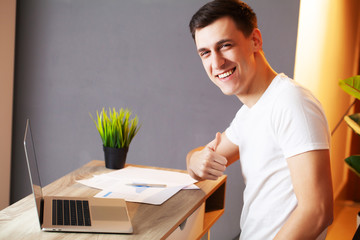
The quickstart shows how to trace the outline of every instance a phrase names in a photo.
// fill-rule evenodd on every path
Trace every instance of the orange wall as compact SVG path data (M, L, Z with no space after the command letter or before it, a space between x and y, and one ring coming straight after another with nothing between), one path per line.
M299 23L297 44L294 75L294 79L311 90L321 102L327 116L331 132L350 104L353 100L338 86L338 81L349 77L358 74L359 52L360 40L359 35L360 31L360 1L356 0L338 1L340 0L301 0L300 5ZM334 190L335 196L339 191L346 178L346 168L344 164L344 160L349 154L349 149L350 135L351 131L343 121L337 131L333 134L331 144L331 161Z
M16 0L1 0L0 3L0 67L0 109L1 111L0 126L0 188L1 192L0 197L0 210L9 205L10 187L10 176L11 156L12 122L13 91L14 56L15 34L15 16Z

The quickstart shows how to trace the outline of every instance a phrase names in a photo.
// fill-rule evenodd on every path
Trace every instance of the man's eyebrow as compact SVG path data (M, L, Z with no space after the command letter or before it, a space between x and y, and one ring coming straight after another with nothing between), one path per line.
M207 50L206 48L200 48L196 51L199 53L203 52Z
M215 44L218 45L216 46L221 45L227 42L234 42L230 39L223 39L219 41Z
M227 42L233 42L233 40L229 39L221 39L223 40L218 40L220 41L216 42L216 46L217 46L221 45ZM197 51L200 53L209 49L205 48L199 48Z

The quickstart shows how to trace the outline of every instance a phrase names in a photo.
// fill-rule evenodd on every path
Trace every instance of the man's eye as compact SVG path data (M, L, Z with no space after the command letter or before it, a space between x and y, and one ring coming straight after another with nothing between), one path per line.
M220 48L226 48L231 47L231 44L229 43L224 43L226 44L222 44Z
M209 51L204 51L199 54L201 55L199 56L204 57L209 54Z

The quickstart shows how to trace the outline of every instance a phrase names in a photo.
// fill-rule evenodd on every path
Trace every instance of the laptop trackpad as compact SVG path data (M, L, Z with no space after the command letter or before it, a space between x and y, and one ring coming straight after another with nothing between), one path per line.
M128 219L126 209L125 207L115 206L91 206L92 219L96 221L127 221Z

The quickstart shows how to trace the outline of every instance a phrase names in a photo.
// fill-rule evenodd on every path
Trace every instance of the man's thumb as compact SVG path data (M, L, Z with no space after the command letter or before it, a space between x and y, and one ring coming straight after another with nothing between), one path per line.
M215 138L212 142L210 142L208 146L211 150L216 151L218 145L220 144L221 140L221 133L219 132L217 132Z

